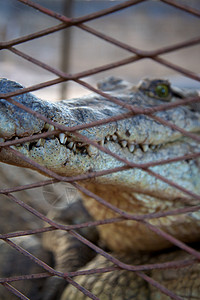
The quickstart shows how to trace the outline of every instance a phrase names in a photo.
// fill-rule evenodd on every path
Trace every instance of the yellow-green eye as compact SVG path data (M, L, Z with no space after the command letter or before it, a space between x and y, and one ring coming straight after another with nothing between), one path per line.
M157 96L161 98L163 98L168 97L169 93L169 87L167 85L161 84L159 86L158 84L155 90Z

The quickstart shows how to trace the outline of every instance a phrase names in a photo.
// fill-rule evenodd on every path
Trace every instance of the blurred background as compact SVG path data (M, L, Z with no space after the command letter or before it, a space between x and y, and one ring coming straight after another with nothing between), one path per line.
M199 36L200 20L195 16L158 1L152 1L144 2L96 20L87 22L86 25L139 49L146 50L152 50L184 41ZM14 46L18 49L51 66L70 73L80 72L123 59L132 55L128 52L110 44L78 28L72 27L38 39ZM0 0L0 41L7 41L59 24L59 21L15 0ZM170 79L173 83L184 87L199 88L199 82L190 79L170 69L148 59L147 59L85 78L83 79L95 86L98 80L111 75L121 77L136 84L141 78L148 77L153 78L157 77ZM34 84L56 78L56 76L6 50L0 50L0 77L5 77L19 82L25 86L30 86ZM37 3L69 17L79 17L124 2L122 1L112 1L94 0L90 1L80 0L33 0ZM170 62L200 74L200 44L161 56ZM55 100L80 96L91 92L76 84L69 82L43 89L33 93L44 99ZM200 10L200 0L177 0L177 3L185 4Z

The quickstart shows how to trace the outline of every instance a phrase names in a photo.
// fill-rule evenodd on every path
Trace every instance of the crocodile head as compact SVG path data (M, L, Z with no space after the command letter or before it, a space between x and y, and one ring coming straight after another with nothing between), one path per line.
M72 132L59 133L40 140L13 145L12 147L33 160L53 171L61 175L70 176L119 167L124 165L124 159L136 164L160 161L195 153L200 151L200 146L198 142L171 127L165 126L150 116L143 114L139 114L128 118L89 128L79 130L80 134L102 146L122 159L120 160L100 150ZM121 209L134 213L147 213L165 210L175 207L182 207L184 200L192 200L190 196L164 182L139 168L134 168L97 177L87 181L82 181L81 184ZM43 101L29 93L12 97L18 102L25 105L35 111L40 113L52 121L70 127L81 125L108 118L128 112L127 108L112 102L101 96L94 94L76 99L62 101L55 103ZM137 87L112 78L101 83L99 87L125 105L131 105L135 108L149 109L165 103L169 103L190 96L189 92L172 88L168 81L160 80L143 80ZM1 142L45 132L55 129L50 125L1 98L0 103L0 134ZM200 193L200 180L198 159L193 158L151 167L152 171L195 193ZM179 106L173 108L156 112L155 116L190 132L198 134L200 130L200 114L198 110L188 106ZM191 238L191 230L187 235L184 230L196 217L192 215L188 216L187 223L184 216L180 215L179 218L170 217L150 221L163 229L169 228L168 232L172 233L184 240L195 240L197 235L199 236L199 221L195 221L192 232L194 238ZM148 249L152 250L165 247L168 242L159 239L148 231L144 224L137 225L140 235L135 234L135 248L141 250ZM86 196L85 204L95 218L100 219L104 216L111 217L116 214L98 204L92 199ZM0 161L21 166L32 167L22 160L15 156L9 150L2 147L0 153ZM4 79L0 79L0 94L13 92L24 87L17 83ZM119 248L120 239L108 244L113 249ZM110 236L102 230L102 236L108 240ZM127 242L126 249L132 249L133 243ZM149 236L143 243L144 235ZM192 95L198 95L195 91ZM121 224L119 229L123 231ZM182 227L178 231L177 226Z

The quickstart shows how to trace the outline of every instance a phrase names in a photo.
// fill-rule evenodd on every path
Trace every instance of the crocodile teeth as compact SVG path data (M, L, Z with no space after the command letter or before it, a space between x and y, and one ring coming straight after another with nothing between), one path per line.
M44 125L44 129L48 130L50 125L49 123L45 123Z
M110 141L110 136L106 136L106 140L109 141Z
M74 142L68 142L70 143L66 146L70 149L72 149L74 145Z
M116 134L113 134L112 136L112 140L115 141L117 141L118 138Z
M67 138L64 133L60 133L59 135L59 139L61 144L65 144L67 140Z
M120 142L122 143L121 144L124 149L127 145L128 143L128 142L124 140Z
M37 147L39 147L41 144L42 139L41 138L37 141L36 146Z
M45 123L44 128L45 129L49 131L51 131L55 130L55 127L52 125L48 123Z
M144 152L147 152L149 148L150 147L146 144L141 144L141 147Z
M53 125L49 125L49 127L48 131L52 131L56 129L55 128Z
M87 147L87 151L89 155L89 156L93 157L91 156L96 156L98 154L99 150L95 147L92 145L88 145Z
M100 144L98 145L104 146L104 140L102 140L98 142Z
M135 145L133 144L128 144L128 148L131 153L134 152L135 148Z

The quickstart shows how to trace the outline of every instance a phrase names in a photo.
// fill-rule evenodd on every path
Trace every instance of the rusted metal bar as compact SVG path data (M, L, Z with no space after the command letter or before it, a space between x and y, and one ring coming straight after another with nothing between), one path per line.
M194 15L198 17L200 17L200 11L191 7L187 5L182 4L174 1L175 0L159 0L162 1L164 3L168 4L174 7L189 13L190 14Z
M39 10L39 11L63 22L74 24L77 24L93 20L103 16L109 15L113 13L129 7L146 1L148 0L129 0L124 2L120 4L115 5L110 8L104 9L99 11L95 13L92 13L83 17L71 19L61 15L34 2L29 0L16 0L30 6L35 9Z
M122 158L116 154L94 142L90 140L85 137L84 141L98 148L108 154L114 157L118 160L133 168L139 168L144 170L153 176L175 188L192 197L199 200L200 199L200 195L198 195L190 191L170 180L164 177L159 174L154 172L145 166L143 166L140 164L133 163L129 161L124 158ZM25 161L32 165L37 169L42 171L45 174L58 180L65 181L67 180L63 177L52 171L51 171L32 160L26 157L22 154L14 149L10 148L9 151L12 152L17 156L21 158ZM80 134L76 133L77 137L78 136ZM105 202L106 204L107 206L107 202Z
M112 218L105 219L96 221L92 221L84 223L73 225L67 225L57 224L57 226L52 226L31 230L21 231L12 233L0 234L0 239L9 239L15 237L30 235L52 231L57 230L64 230L66 231L71 230L75 230L87 227L96 226L114 223L123 221L129 219L136 221L142 221L155 218L160 218L168 216L172 216L189 213L197 211L200 209L200 205L196 205L198 206L187 207L176 209L169 211L159 212L140 215L129 214L125 212L124 216ZM21 206L26 209L26 206L18 201L17 203ZM118 212L116 207L115 206L116 212Z
M151 109L142 110L123 103L119 100L95 88L82 80L82 78L125 65L136 62L143 59L150 59L164 66L174 70L184 75L197 81L200 81L200 75L176 65L160 57L161 55L188 47L200 44L200 37L196 37L182 42L157 49L153 51L147 51L133 47L86 25L85 23L146 1L148 0L129 0L91 14L78 18L68 18L29 0L16 0L26 5L28 5L51 17L61 21L61 24L9 41L0 43L0 49L5 49L58 76L58 78L37 84L30 87L0 96L5 99L46 122L55 126L55 134L66 131L71 132L78 137L119 160L125 164L122 167L76 176L69 177L61 176L45 168L25 157L17 151L9 149L14 153L54 179L44 181L22 186L0 190L0 194L5 194L13 201L37 217L50 225L49 227L4 234L0 234L0 238L12 247L38 264L47 272L45 273L26 275L0 279L0 283L11 292L21 299L29 299L13 287L9 283L14 281L36 279L52 276L57 276L62 277L90 298L97 300L98 298L72 280L71 276L86 275L111 271L121 269L132 271L149 283L171 298L178 300L182 299L142 272L153 269L176 268L180 268L194 264L200 260L200 253L177 239L152 225L148 221L149 219L198 211L200 208L199 204L200 196L184 188L154 172L149 168L153 166L199 157L200 153L180 156L170 160L159 161L155 163L139 164L134 164L122 158L99 145L95 142L81 135L78 130L95 126L131 117L138 114L145 114L166 126L168 126L197 141L200 141L200 137L196 134L192 134L170 123L155 116L154 112L172 108L181 105L186 105L190 103L199 101L200 97L178 101L175 103L170 103ZM134 167L143 169L151 175L180 190L194 199L191 207L185 207L169 211L153 213L144 215L135 215L124 212L78 184L77 181L83 180L116 172L121 172ZM152 231L168 240L172 243L195 257L187 260L136 266L125 264L79 235L73 230L89 226L98 226L104 224L109 224L115 222L122 222L127 219L143 223ZM14 46L64 29L64 28L75 26L95 36L132 54L133 56L74 74L69 74L65 71L61 71L13 47ZM25 106L10 98L10 97L68 81L71 80L77 83L117 104L127 108L127 113L115 117L86 124L80 126L68 127L55 123ZM117 213L119 217L73 225L64 225L54 222L10 193L27 189L39 187L60 181L71 182L78 189L113 211ZM50 267L8 239L13 237L22 236L52 231L58 229L67 231L75 237L115 264L113 267L79 271L66 273L59 272ZM199 18L200 14L198 10L171 0L161 0L161 2L186 12ZM18 141L8 141L4 143L0 143L0 147L7 147L15 144L46 137L52 133L47 133L37 134L31 137L20 138ZM180 199L183 203L187 204L187 199Z
M31 300L25 296L19 291L11 285L5 282L6 283L2 283L3 286L19 298L23 300Z
M188 132L185 130L171 123L156 116L155 116L151 114L157 111L166 109L170 109L174 104L165 104L162 106L156 108L142 109L135 107L131 105L125 104L120 100L116 98L112 97L105 93L99 90L94 88L88 84L82 81L82 84L87 87L91 87L89 88L93 91L96 91L101 95L107 98L113 102L122 106L125 108L129 109L135 114L133 115L139 114L143 114L148 115L152 118L155 119L166 126L168 126L180 132L184 135L192 138L197 141L200 141L199 135ZM74 128L67 127L64 125L59 124L52 121L45 117L41 114L37 112L36 112L22 104L9 97L8 99L5 95L0 95L0 97L4 98L11 103L15 105L32 114L38 118L54 126L60 130L61 131L69 131L67 132L73 131L75 135L79 135L79 139L80 138L84 141L86 141L86 137L83 136L76 132L75 132ZM183 104L195 102L199 102L200 97L195 97L192 99L181 102L180 101L176 103L175 106ZM101 150L105 152L105 148L101 146L96 143L96 147ZM87 140L87 142L91 143L91 144L95 142ZM3 143L1 144L0 142L0 146L2 145L3 147ZM93 123L93 126L95 126L95 123ZM115 117L114 120L116 120ZM111 118L110 121L112 120Z
M67 27L68 26L64 23L61 23L61 24L51 27L47 29L42 30L35 33L29 34L25 36L14 39L10 41L6 41L0 42L0 50L9 48L13 46L18 45L22 43L30 41L35 39L38 38L49 35L50 34L61 30Z
M184 300L183 298L179 296L174 294L174 293L170 291L158 282L156 281L152 278L145 274L141 272L137 272L137 275L141 277L146 281L161 291L162 291L162 293L168 296L172 299L177 300Z

